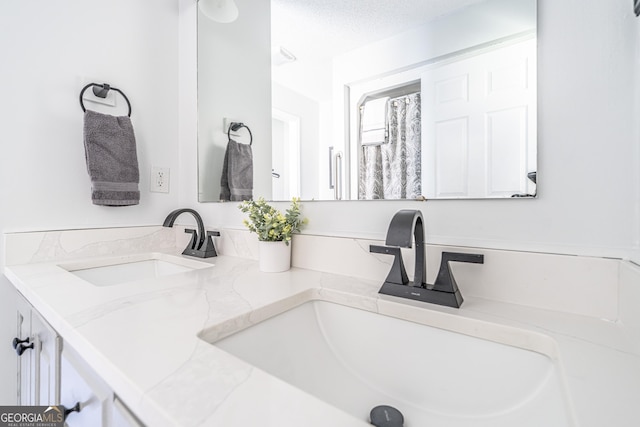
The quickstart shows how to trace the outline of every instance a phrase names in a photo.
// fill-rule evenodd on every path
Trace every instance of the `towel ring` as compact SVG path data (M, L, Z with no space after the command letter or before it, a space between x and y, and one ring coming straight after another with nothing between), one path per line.
M83 103L83 94L88 88L93 86L93 92L96 97L105 98L110 90L114 90L122 95L127 103L128 107L128 115L130 118L132 111L131 105L126 95L120 90L106 83L102 84L93 83L89 83L81 90L79 98L81 107L84 113L86 109Z
M250 142L249 144L251 147L252 143L252 139L253 139L251 131L249 127L243 123L239 122L233 122L229 125L228 132L227 130L228 139L231 140L230 133L232 131L236 131L242 128L242 127L246 128L249 133L250 137Z

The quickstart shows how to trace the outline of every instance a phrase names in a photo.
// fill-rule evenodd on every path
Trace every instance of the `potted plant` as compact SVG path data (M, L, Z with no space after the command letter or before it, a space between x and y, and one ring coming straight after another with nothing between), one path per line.
M252 232L257 234L259 242L260 264L260 270L266 272L279 272L289 270L291 263L291 243L292 234L299 231L306 222L301 216L299 198L293 198L290 207L284 214L267 203L262 197L257 200L251 200L243 201L239 206L241 211L249 214L249 218L242 221L244 225Z

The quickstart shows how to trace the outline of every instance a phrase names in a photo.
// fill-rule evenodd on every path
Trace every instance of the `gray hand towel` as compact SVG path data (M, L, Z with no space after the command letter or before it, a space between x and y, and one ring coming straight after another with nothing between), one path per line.
M118 117L87 110L84 116L84 136L85 154L88 172L92 183L92 202L97 205L120 206L135 205L139 204L140 194L138 186L139 182L139 174L135 136L130 118L126 116Z
M227 145L225 154L221 179L221 186L220 199L226 201L240 201L252 199L253 183L253 159L251 146L247 144L242 144L230 139Z

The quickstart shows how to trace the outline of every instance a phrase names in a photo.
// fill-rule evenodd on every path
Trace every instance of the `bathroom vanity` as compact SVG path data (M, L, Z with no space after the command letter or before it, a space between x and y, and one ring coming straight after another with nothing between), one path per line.
M405 412L405 425L489 426L634 426L640 391L640 316L635 308L640 300L640 267L621 260L461 248L455 250L485 254L485 265L453 267L465 301L459 309L381 296L377 293L389 268L389 257L369 253L368 247L381 241L297 235L294 240L293 269L277 274L259 273L254 238L244 231L225 230L215 239L220 257L197 259L180 255L188 238L180 228L141 227L122 229L79 230L5 234L7 244L5 273L21 296L19 310L22 321L17 337L39 343L22 353L20 394L29 405L36 382L29 364L39 357L39 404L58 403L72 409L78 401L80 412L69 414L68 425L229 426L369 426L368 408L391 403ZM335 368L349 371L379 392L374 402L359 398L331 400L321 389L348 388L346 375L330 373L324 363L336 355ZM442 247L427 246L427 274L434 274ZM96 269L111 281L96 283L90 272ZM289 357L289 372L278 371ZM328 374L313 378L314 367ZM325 338L330 350L315 346Z

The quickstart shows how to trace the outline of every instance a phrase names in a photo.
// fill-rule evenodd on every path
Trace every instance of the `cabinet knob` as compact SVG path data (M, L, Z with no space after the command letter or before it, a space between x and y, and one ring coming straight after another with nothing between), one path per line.
M15 337L12 342L12 345L14 349L17 349L18 345L22 343L29 343L30 340L28 336L26 339L21 340L17 337Z
M81 411L80 402L76 402L76 404L72 407L68 408L62 405L64 416L64 420L66 420L69 415L70 414L74 412L79 412Z
M32 341L31 343L27 345L23 342L17 344L16 349L17 354L20 356L28 349L32 349L34 348L34 344Z

